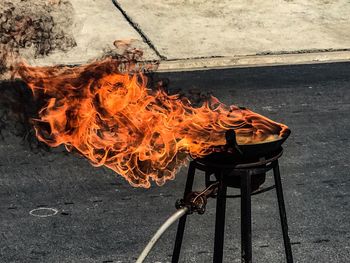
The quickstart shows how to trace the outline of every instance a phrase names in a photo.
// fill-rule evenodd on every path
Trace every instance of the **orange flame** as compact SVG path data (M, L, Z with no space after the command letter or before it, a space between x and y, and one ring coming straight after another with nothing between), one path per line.
M46 97L47 103L39 113L39 118L34 123L38 139L53 147L64 144L68 151L75 149L90 160L93 165L98 166L105 165L124 177L132 186L149 187L151 179L159 185L174 177L177 169L186 162L189 154L194 157L202 157L213 152L213 146L225 145L225 131L231 128L236 128L238 144L247 144L270 140L282 135L287 130L287 126L272 121L247 109L241 109L235 106L226 106L213 96L200 107L193 107L188 99L181 98L177 95L169 95L162 90L154 91L147 89L147 77L141 73L120 73L120 62L114 59L105 60L73 68L19 66L18 74L26 81L36 97Z

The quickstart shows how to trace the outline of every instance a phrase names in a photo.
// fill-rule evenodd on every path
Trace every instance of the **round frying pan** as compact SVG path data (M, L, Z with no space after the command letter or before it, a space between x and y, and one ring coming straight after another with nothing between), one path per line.
M280 150L281 146L290 135L291 131L288 129L285 133L276 140L258 143L250 144L237 144L234 131L232 130L227 131L226 138L227 144L219 147L215 147L214 152L200 159L203 161L214 163L238 163L255 161L262 157L267 157L275 153Z

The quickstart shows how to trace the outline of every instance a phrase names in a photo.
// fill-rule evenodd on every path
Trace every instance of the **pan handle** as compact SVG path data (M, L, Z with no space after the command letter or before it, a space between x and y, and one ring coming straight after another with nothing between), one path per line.
M238 144L237 143L235 130L231 129L230 129L225 132L226 146L227 149L230 148L232 149L233 148L241 155L243 155L243 153Z

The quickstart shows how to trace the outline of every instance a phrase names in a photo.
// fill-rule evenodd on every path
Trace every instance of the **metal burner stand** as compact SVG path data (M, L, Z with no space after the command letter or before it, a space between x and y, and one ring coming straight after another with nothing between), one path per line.
M237 163L230 165L216 164L197 159L190 162L184 195L184 199L191 193L196 169L204 171L207 186L213 183L209 177L214 174L218 183L218 188L216 196L217 200L215 228L215 237L213 263L221 263L223 260L223 248L224 242L225 220L226 199L229 198L241 197L241 262L248 263L252 263L252 239L251 216L251 195L258 194L276 188L279 210L285 249L286 259L287 263L293 263L292 253L290 240L288 234L288 226L280 174L278 160L284 151L281 147L278 152L269 156L261 158L257 162L241 163ZM259 175L264 174L273 169L275 185L263 189L257 190L252 192L252 180ZM187 215L185 215L179 221L174 249L172 259L172 263L177 263L179 259ZM232 187L231 181L240 179L240 187L241 195L231 196L227 196L227 187Z

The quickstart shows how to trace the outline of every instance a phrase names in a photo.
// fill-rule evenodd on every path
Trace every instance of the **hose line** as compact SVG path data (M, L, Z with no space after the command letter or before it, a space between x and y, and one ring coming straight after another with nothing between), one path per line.
M157 231L151 239L138 258L136 262L137 263L142 263L149 253L153 247L159 239L170 226L180 218L186 214L188 210L188 207L184 207L179 209L174 213L174 214L167 219L164 223Z

